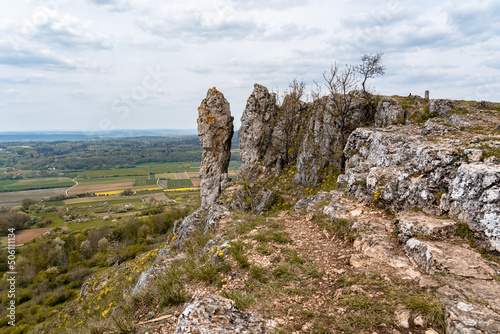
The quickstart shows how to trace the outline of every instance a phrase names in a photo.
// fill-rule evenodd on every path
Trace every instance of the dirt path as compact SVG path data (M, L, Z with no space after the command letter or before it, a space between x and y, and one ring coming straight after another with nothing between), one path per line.
M69 193L68 195L69 190L70 190L75 187L78 186L78 182L77 181L73 179L72 181L76 183L71 187L67 189L65 193L67 197L69 197Z

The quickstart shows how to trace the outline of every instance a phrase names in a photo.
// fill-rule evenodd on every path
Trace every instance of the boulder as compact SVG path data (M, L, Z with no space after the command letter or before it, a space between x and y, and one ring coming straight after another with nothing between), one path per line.
M449 124L453 125L453 126L469 128L474 128L474 125L470 122L468 118L464 116L453 114L455 115L451 115L449 119Z
M403 124L405 120L405 111L401 105L394 99L385 97L379 102L375 116L375 127L381 127L398 124Z
M454 175L455 176L449 184L448 193L443 196L441 202L441 208L450 215L456 217L461 221L467 223L472 230L476 232L488 249L500 252L500 165L490 163L474 162L476 163L463 164L458 168Z
M261 201L260 202L257 206L255 210L260 214L261 214L268 209L269 209L276 196L275 197L275 193L272 191L270 190L266 192L265 193L262 197Z
M446 99L431 99L429 102L429 112L432 114L438 114L439 116L443 116L449 112L454 106L454 102L452 100Z
M479 253L467 247L450 243L431 241L423 241L413 238L407 241L404 247L404 250L411 262L423 272L429 274L433 274L437 272L443 272L465 277L484 279L492 279L497 272L484 261Z
M411 238L420 236L424 236L431 240L443 240L451 238L455 235L456 227L456 222L448 219L438 219L432 216L429 216L422 213L405 213L398 215L394 221L398 229L399 233L398 238L401 243L405 243Z
M215 295L197 293L190 302L186 304L179 318L175 334L188 333L211 334L243 333L252 334L265 333L266 327L263 319L253 314L240 311L235 305L234 301Z
M492 334L500 332L500 315L487 307L479 303L473 303L455 290L446 286L438 289L437 293L438 297L444 307L445 312L446 333L451 334L474 333L485 333Z
M198 133L203 151L200 172L200 188L201 202L202 206L214 204L219 196L221 192L230 181L227 172L229 163L231 146L231 141L233 134L233 118L230 113L230 108L229 103L220 92L213 88L208 90L206 98L202 102L198 109L199 113L198 124Z

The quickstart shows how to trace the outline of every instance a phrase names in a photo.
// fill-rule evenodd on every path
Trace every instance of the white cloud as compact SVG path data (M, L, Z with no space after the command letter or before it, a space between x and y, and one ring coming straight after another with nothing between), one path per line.
M308 83L323 81L321 75L335 60L341 64L357 64L364 53L384 52L383 62L387 67L386 75L370 81L381 94L421 94L429 88L433 97L472 98L500 101L499 88L500 64L494 56L500 52L500 3L495 0L469 2L424 0L407 2L399 0L359 0L351 2L335 2L324 0L96 0L56 0L58 6L37 7L41 2L28 1L6 2L0 14L0 93L3 97L2 102L11 113L3 116L1 125L10 124L27 127L28 123L15 123L20 119L13 116L39 110L44 117L32 122L34 127L71 128L98 128L100 120L110 117L117 128L179 127L195 128L197 114L196 109L209 87L217 86L231 102L231 111L238 119L255 82L267 85L270 90L284 90L295 77ZM143 85L147 67L159 65L167 73L158 88L134 106L130 117L122 120L112 109L113 102ZM19 96L5 94L10 88L22 92ZM72 117L65 116L68 110L72 110Z
M168 39L179 39L189 42L196 42L214 40L230 40L250 38L257 35L261 34L262 30L253 20L243 13L237 11L231 6L218 1L217 3L206 3L202 5L190 3L175 3L167 5L154 12L151 17L144 17L138 21L140 26L145 30Z
M20 91L16 89L11 89L13 88L5 90L2 93L6 95L15 96L16 96L20 95Z
M98 49L108 49L112 48L113 40L104 34L98 32L95 23L89 20L81 20L69 14L63 14L45 7L38 7L33 10L32 20L24 22L21 32L22 36L37 42L41 42L53 47L89 49L87 48Z

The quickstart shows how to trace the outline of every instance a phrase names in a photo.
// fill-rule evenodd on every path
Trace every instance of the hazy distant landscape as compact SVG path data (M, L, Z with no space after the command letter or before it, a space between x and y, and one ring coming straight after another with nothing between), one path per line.
M36 131L0 132L0 142L14 142L37 141L66 141L101 138L116 138L135 137L158 136L179 136L196 135L196 130L194 129L179 130L175 129L169 129L161 130L155 129L153 130L120 130L98 131Z

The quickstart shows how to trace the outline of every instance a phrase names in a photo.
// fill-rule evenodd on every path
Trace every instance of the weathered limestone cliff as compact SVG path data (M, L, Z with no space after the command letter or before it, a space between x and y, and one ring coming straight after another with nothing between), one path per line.
M500 166L494 163L482 162L467 163L474 152L467 148L467 142L451 138L443 138L437 139L420 134L422 130L415 127L390 127L385 129L357 129L350 137L344 151L347 160L345 174L339 177L339 182L346 185L349 192L364 201L380 203L395 212L418 208L427 213L437 215L448 214L468 224L471 229L477 232L489 250L500 251Z
M230 108L229 103L220 92L213 88L208 90L206 98L202 102L198 109L199 113L198 124L198 133L203 151L200 173L200 188L201 202L202 206L214 204L221 192L226 186L230 180L227 174L231 150L231 141L233 134L233 118L230 113Z
M274 167L279 156L279 152L276 143L277 140L276 135L276 127L278 108L275 94L270 94L267 88L261 85L255 84L254 89L248 100L241 119L241 126L238 133L240 142L241 165L239 178L254 181L260 172L258 166L270 167Z
M358 96L354 97L350 107L341 115L334 110L334 101L332 96L325 96L311 103L295 100L293 96L285 96L281 106L277 105L275 95L269 93L266 87L255 84L254 89L248 100L241 119L241 126L239 133L242 163L239 178L247 181L256 182L256 177L273 168L276 175L285 167L296 166L294 181L306 187L315 187L324 179L326 175L334 170L340 171L343 166L343 158L341 152L349 135L354 129L362 124L369 124L373 118L371 102Z

